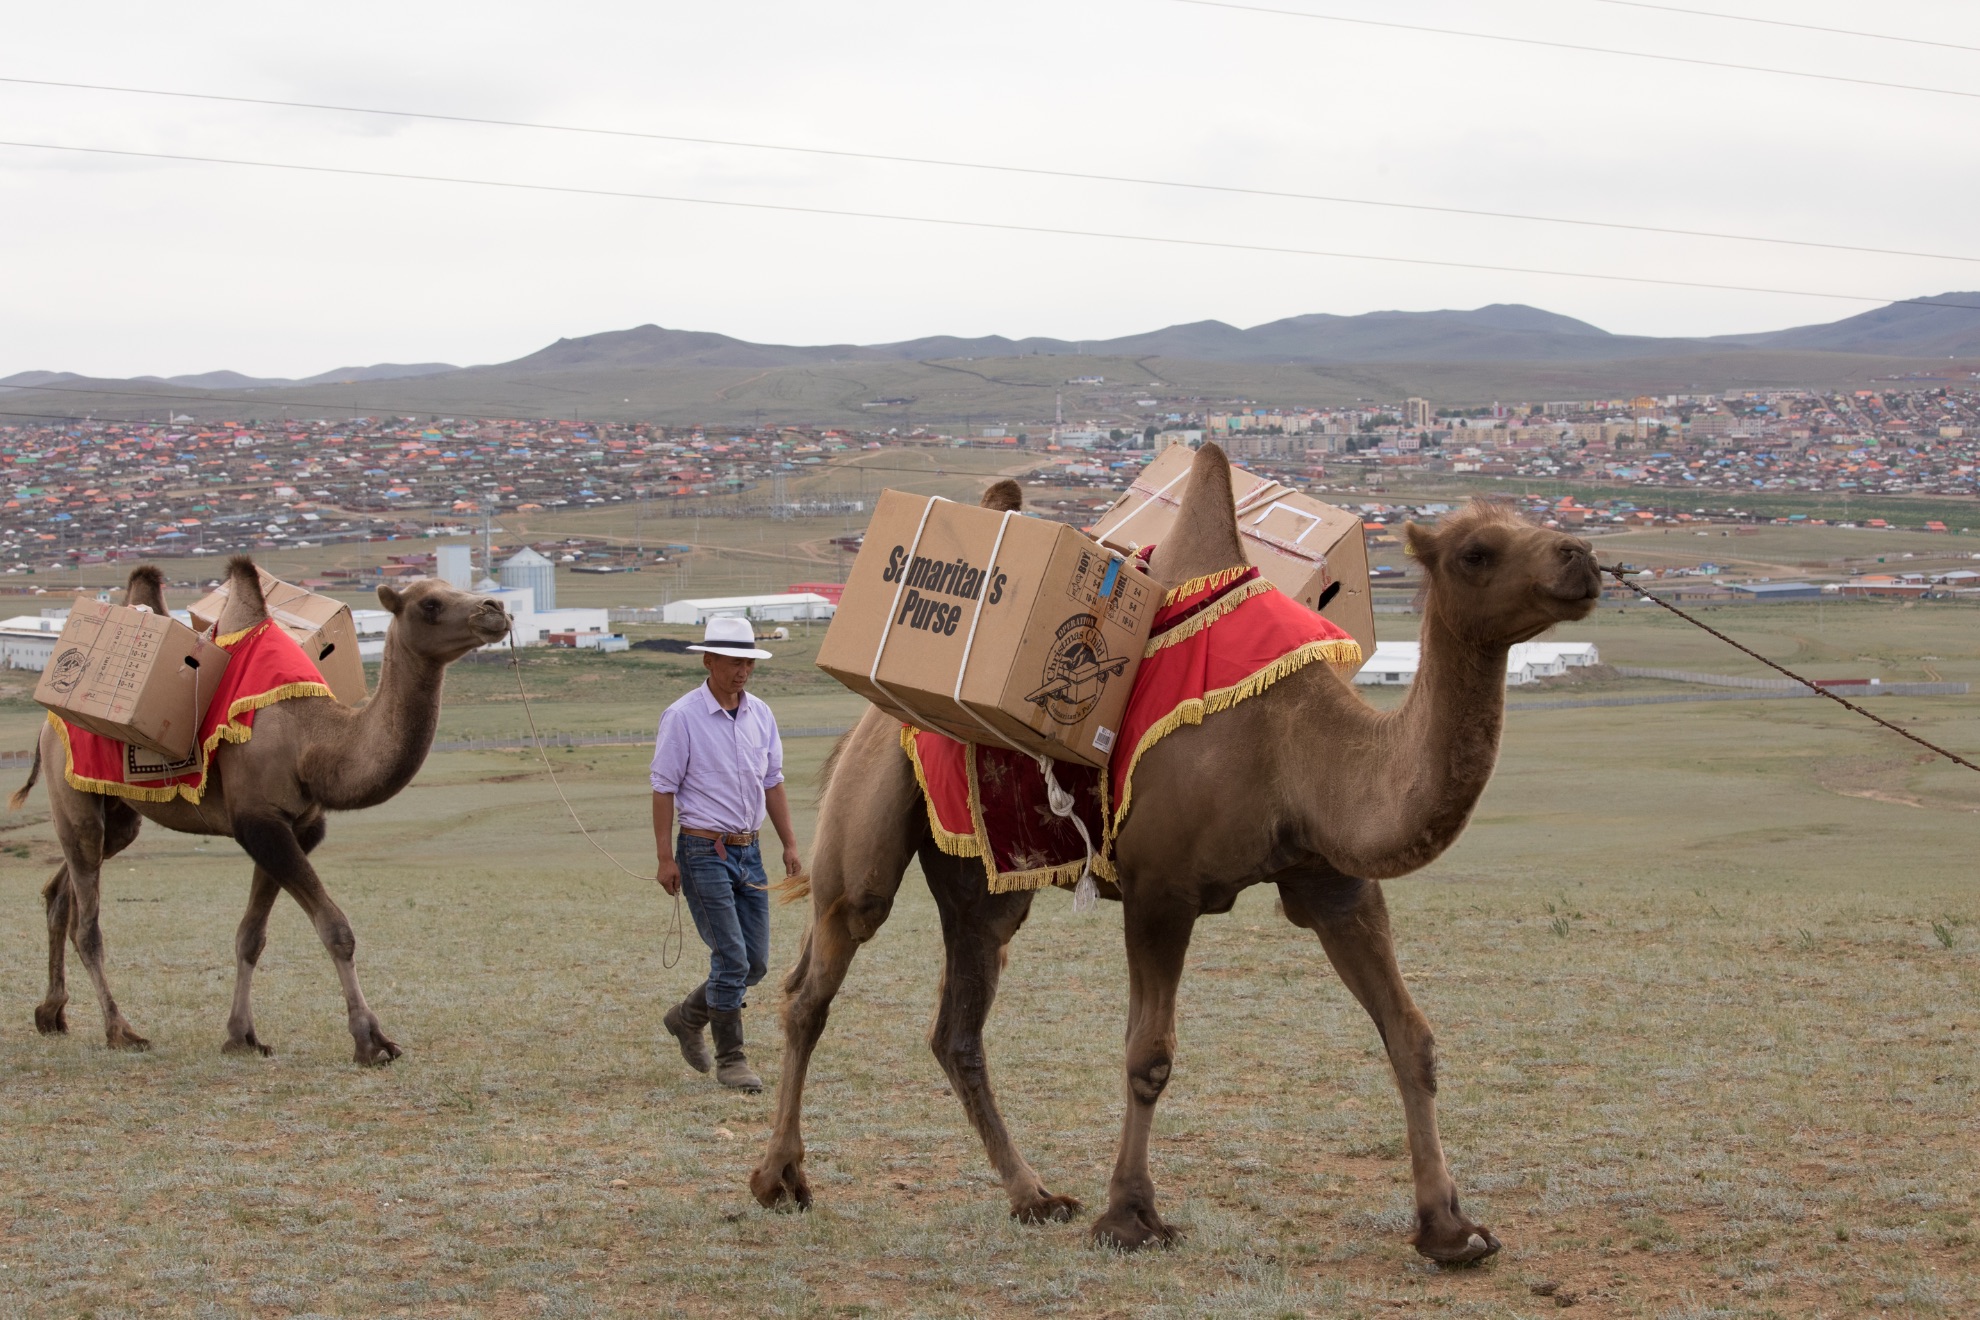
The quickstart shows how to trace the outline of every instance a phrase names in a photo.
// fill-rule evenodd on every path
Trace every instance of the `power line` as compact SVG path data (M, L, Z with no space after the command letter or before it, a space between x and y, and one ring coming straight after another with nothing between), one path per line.
M1591 280L1642 285L1848 301L1880 305L1903 304L1962 306L1918 299L1733 284L1662 277L1532 267L1420 257L1327 250L1219 240L1080 229L764 202L331 166L0 139L1 147L244 167L338 176L421 182L865 220L1231 251Z
M1719 20L1796 29L1829 34L1980 53L1980 47L1936 40L1829 27L1793 21L1686 8L1671 5L1650 3L1645 0L1589 0L1594 3L1680 14Z
M1324 194L973 161L553 123L188 91L0 76L0 83L42 87L406 119L786 153L1049 178L1165 188L1274 199L1357 206L1719 240L1924 259L1980 263L1980 256L1931 252L1594 219L1438 205L1333 194Z
M1593 53L1721 69L1924 93L1980 100L1980 92L1731 62L1532 38L1270 7L1231 0L1169 0L1174 3L1311 20L1524 45L1584 53Z

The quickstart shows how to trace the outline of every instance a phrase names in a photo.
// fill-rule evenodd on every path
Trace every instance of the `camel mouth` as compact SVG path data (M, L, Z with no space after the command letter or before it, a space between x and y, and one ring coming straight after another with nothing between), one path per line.
M509 635L512 629L513 622L509 616L498 608L492 613L485 611L479 612L468 621L471 630L488 642L497 641Z

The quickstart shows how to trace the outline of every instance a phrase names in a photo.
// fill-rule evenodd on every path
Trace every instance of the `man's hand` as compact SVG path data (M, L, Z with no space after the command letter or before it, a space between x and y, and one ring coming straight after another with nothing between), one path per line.
M805 868L800 855L795 846L786 845L783 854L783 860L787 877L801 874Z
M657 861L657 881L667 894L674 897L680 893L681 881L678 863L674 857L662 854Z

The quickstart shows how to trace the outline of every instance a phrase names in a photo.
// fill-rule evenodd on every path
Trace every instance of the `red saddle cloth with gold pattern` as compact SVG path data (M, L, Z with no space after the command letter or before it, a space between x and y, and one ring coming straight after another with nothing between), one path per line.
M231 656L203 719L194 751L179 762L67 723L51 712L48 717L63 737L67 750L66 781L78 790L144 801L201 800L216 751L224 743L245 743L251 738L256 712L276 702L299 697L335 697L315 664L281 627L266 621L244 631L214 639Z
M1061 787L1069 792L1095 850L1093 869L1103 879L1113 879L1111 847L1132 809L1133 773L1142 756L1162 738L1265 690L1274 682L1316 661L1352 667L1362 659L1359 645L1343 629L1280 592L1247 565L1185 582L1167 593L1157 612L1107 772L1061 761L1051 768ZM992 893L1076 884L1087 861L1086 842L1070 820L1052 813L1044 775L1034 759L1006 748L971 744L904 725L901 743L915 768L937 845L952 856L983 857Z

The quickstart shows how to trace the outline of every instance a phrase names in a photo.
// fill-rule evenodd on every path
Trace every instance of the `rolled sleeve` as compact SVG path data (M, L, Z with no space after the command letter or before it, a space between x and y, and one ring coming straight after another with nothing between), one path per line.
M658 728L655 753L650 768L650 784L655 793L673 794L678 792L686 776L689 760L689 736L683 724L685 717L671 708L663 713Z
M761 786L766 790L784 782L783 761L783 751L780 732L773 716L769 722L768 756Z

